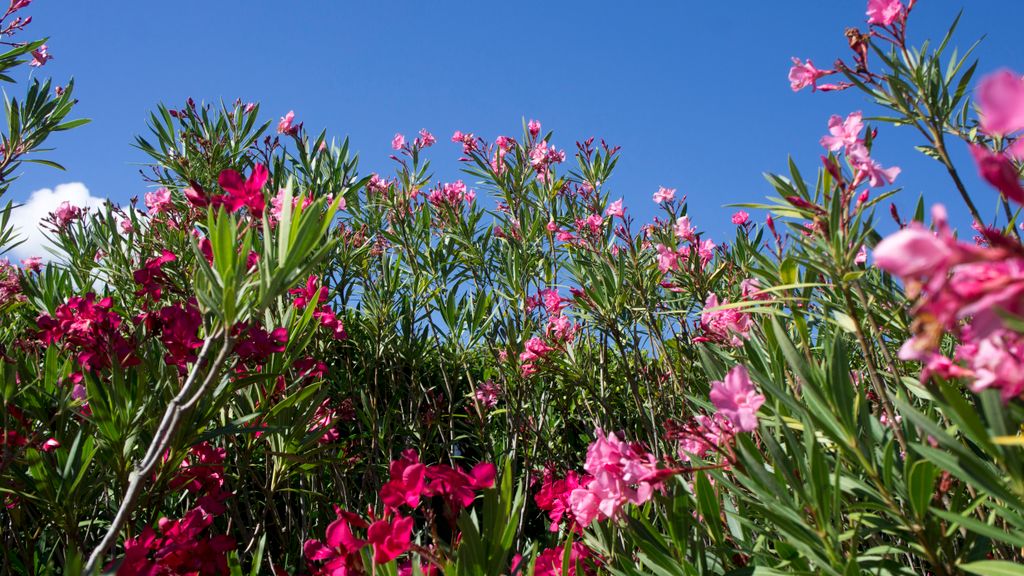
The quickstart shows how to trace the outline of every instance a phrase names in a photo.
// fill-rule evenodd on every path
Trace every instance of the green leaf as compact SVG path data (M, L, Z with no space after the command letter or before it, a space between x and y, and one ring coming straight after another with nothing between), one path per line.
M1012 562L993 560L987 560L962 564L959 567L964 571L982 576L1024 576L1024 566Z

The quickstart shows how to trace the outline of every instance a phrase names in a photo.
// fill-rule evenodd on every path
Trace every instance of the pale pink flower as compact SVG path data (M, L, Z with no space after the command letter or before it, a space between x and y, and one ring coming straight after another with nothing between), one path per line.
M166 188L161 188L156 191L151 193L146 193L144 197L145 204L153 216L154 216L166 211L171 204L171 192Z
M749 220L749 215L747 212L740 210L733 214L731 218L731 222L736 225L742 225L746 224Z
M877 244L873 252L875 263L878 267L903 279L913 279L924 275L943 274L952 263L955 253L946 242L916 222L911 225L887 237Z
M620 218L624 217L623 199L619 198L621 199L615 201L608 204L605 211L605 216L610 218L614 217L618 217Z
M813 91L817 89L816 81L832 72L830 71L823 71L816 68L808 58L807 63L802 63L799 59L794 57L792 60L794 64L791 68L788 77L793 91L796 92L810 85Z
M840 150L844 147L850 147L855 145L859 141L860 133L863 129L862 113L858 111L849 114L845 120L837 115L832 115L828 123L829 130L830 134L821 138L820 144L829 150L835 152Z
M280 119L277 129L277 133L281 134L294 135L298 129L293 123L295 116L294 111L289 111L285 116Z
M661 186L663 187L659 187L658 191L653 194L653 201L657 203L670 202L675 198L676 189L672 189L668 188Z
M979 83L977 89L977 100L982 130L988 134L1000 136L1010 134L1024 128L1024 80L1016 73L1006 68L985 76Z
M904 10L904 7L900 0L868 0L867 10L868 23L883 26L889 26L900 17Z
M693 241L695 238L695 229L692 225L688 216L682 216L677 219L674 226L674 232L677 238L681 240Z
M757 418L756 413L765 401L765 397L757 392L749 376L747 369L739 364L730 370L723 381L713 381L709 397L718 412L724 415L737 430L743 432L749 432L757 429Z
M134 227L132 221L126 218L119 221L119 225L121 229L124 234L129 234L134 231Z
M970 388L976 393L989 388L998 388L1004 402L1020 396L1024 391L1024 342L1019 335L1001 329L979 342L969 356L970 363L976 377Z
M878 162L869 157L868 149L862 144L858 143L847 148L847 155L857 171L856 179L861 182L867 178L871 187L878 187L884 184L892 184L901 171L898 167L883 168Z
M744 299L753 300L767 300L771 299L771 295L766 292L762 292L762 287L759 280L755 278L746 278L741 283L741 294Z
M396 133L392 141L391 146L393 150L400 150L405 144L405 137L400 133Z
M865 264L867 260L867 249L863 244L858 251L858 252L854 259L854 263L860 265Z

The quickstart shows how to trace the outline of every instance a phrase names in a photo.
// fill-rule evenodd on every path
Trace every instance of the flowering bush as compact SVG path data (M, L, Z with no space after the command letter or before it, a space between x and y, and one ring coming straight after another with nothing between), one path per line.
M823 162L810 182L791 160L787 174L768 176L777 197L767 204L745 204L731 216L735 237L711 239L672 187L652 192L660 216L641 225L608 186L620 150L593 137L570 145L530 119L520 134L483 137L457 130L447 143L424 129L413 137L394 135L395 173L362 175L348 145L308 131L296 112L262 122L258 104L160 106L137 144L152 160L144 202L92 209L64 204L45 221L57 249L53 259L0 263L0 492L0 560L3 573L232 574L619 574L1019 574L1024 535L1024 440L1024 254L1016 215L1023 200L1024 79L1007 69L974 81L977 64L949 50L953 30L935 46L915 48L906 39L916 0L870 0L866 28L845 33L852 54L826 70L797 58L788 76L793 90L864 91L878 111L834 115L822 129ZM925 223L925 200L909 222L891 208L895 232L875 221L901 171L872 153L881 125L914 126L925 140L917 148L942 164L974 221L975 242L959 240L940 204ZM0 194L6 191L18 162L37 152L48 134L73 127L71 88L35 82L23 103L11 100L0 172ZM980 174L1006 209L1000 220L983 221L948 151L957 140L968 146ZM0 71L53 59L41 41L0 54ZM434 182L427 157L433 153L461 155L466 178ZM0 22L0 37L26 28L25 2L14 2ZM0 209L0 249L15 244L10 203Z

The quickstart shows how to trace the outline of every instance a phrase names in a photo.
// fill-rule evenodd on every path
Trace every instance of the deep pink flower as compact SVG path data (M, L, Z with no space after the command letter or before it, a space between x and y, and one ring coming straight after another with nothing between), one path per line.
M396 133L392 141L391 146L393 150L401 150L405 143L405 137L400 133Z
M203 339L198 336L198 332L202 325L202 318L194 299L184 305L176 304L162 308L159 313L160 339L167 350L165 361L168 365L177 366L183 373L188 364L196 361L197 357L195 351L202 347Z
M159 256L153 258L147 261L142 268L134 271L133 276L135 282L141 286L135 295L149 295L154 301L160 299L162 292L162 287L169 281L162 269L163 265L177 260L176 255L164 248Z
M218 183L227 193L224 203L229 212L234 213L245 207L256 217L262 217L265 206L265 198L263 192L263 188L269 178L269 173L266 167L261 164L256 164L253 169L248 179L243 180L242 176L237 171L230 169L224 170L219 174Z
M1006 155L993 152L981 145L971 145L970 150L978 167L979 173L986 181L997 189L1007 198L1019 203L1024 203L1024 187L1021 186L1019 173L1013 163Z
M794 92L798 91L810 85L813 91L817 89L817 80L832 73L831 71L823 71L816 68L808 58L807 63L802 63L799 59L794 57L792 60L794 65L790 68L789 77L791 87Z
M568 512L572 528L576 531L580 531L580 524L576 522L570 509L570 496L572 491L588 483L591 478L587 476L580 476L576 471L568 471L564 479L556 479L551 469L545 469L541 489L535 494L534 499L539 509L546 511L551 522L549 530L556 533L562 520ZM581 503L582 511L588 524L592 521L597 512L597 502L595 496L589 508L587 503Z
M830 134L821 138L820 144L829 150L835 152L840 150L844 147L850 147L856 144L860 138L860 133L863 129L862 113L858 111L849 114L845 120L837 115L831 116L828 125Z
M390 462L390 480L382 486L380 492L381 500L389 509L396 510L403 505L413 508L418 506L421 495L425 488L425 477L426 467L418 461L418 456L414 450L406 450L400 459Z
M397 516L391 521L379 520L370 525L367 531L367 541L373 545L374 553L374 562L378 564L385 564L408 551L410 546L413 523L413 518Z
M358 516L338 509L336 513L338 518L329 525L325 533L324 541L312 539L305 541L303 548L303 554L308 561L319 562L324 562L322 570L318 573L333 576L344 576L360 574L361 562L359 552L367 542L354 536L349 525L365 528L365 523Z
M757 429L757 419L756 412L765 401L765 397L757 393L745 367L739 364L729 371L723 381L713 381L709 397L712 403L720 413L724 415L737 430L743 432L749 432Z
M264 362L271 354L283 352L288 341L288 328L280 327L268 332L258 325L247 325L243 323L239 323L232 329L236 338L235 351L242 360L249 362Z
M868 23L883 26L889 26L899 18L904 12L904 7L900 0L868 0L867 10Z
M38 337L44 345L61 344L75 352L77 362L85 371L97 371L107 369L115 362L122 366L138 365L139 360L134 353L135 348L120 332L121 318L113 309L113 301L109 296L97 301L95 294L89 293L84 297L73 296L55 309L53 317L43 312L37 319Z
M731 222L736 225L742 225L746 224L749 220L749 215L747 212L740 210L733 214L731 218Z

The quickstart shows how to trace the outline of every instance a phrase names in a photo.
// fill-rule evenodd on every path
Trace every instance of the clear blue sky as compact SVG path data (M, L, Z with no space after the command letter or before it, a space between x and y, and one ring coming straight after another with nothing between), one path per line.
M458 147L447 140L456 128L492 139L502 133L518 135L523 117L538 119L555 132L554 144L572 151L575 141L594 135L624 147L612 191L625 197L633 215L645 221L655 213L649 196L662 184L687 194L697 223L718 238L732 232L725 203L761 200L772 192L760 173L784 170L790 152L807 175L817 167L828 115L869 108L863 96L853 90L839 94L792 93L786 78L791 56L809 57L822 67L847 54L844 27L863 24L866 0L742 0L730 2L422 2L273 2L218 0L76 2L37 0L25 12L33 16L32 35L47 36L54 60L35 73L76 80L80 114L94 119L91 124L52 139L66 174L31 165L12 189L13 199L24 199L31 191L69 181L82 181L94 195L122 202L147 190L135 164L146 159L130 145L158 101L178 105L188 97L206 101L259 100L273 121L292 108L309 129L351 138L365 171L391 170L389 142L396 131L411 135L424 126L440 137L431 155L438 178L458 179ZM983 73L1006 65L1024 71L1020 26L1024 19L1024 2L1000 0L920 0L912 25L917 37L940 37L959 9L967 7L957 38L962 47L987 34L979 52ZM884 164L903 167L901 204L910 205L920 192L962 214L942 167L911 149L918 139L910 129L882 128L874 156ZM968 183L985 215L995 212L995 194L979 182L967 160Z

